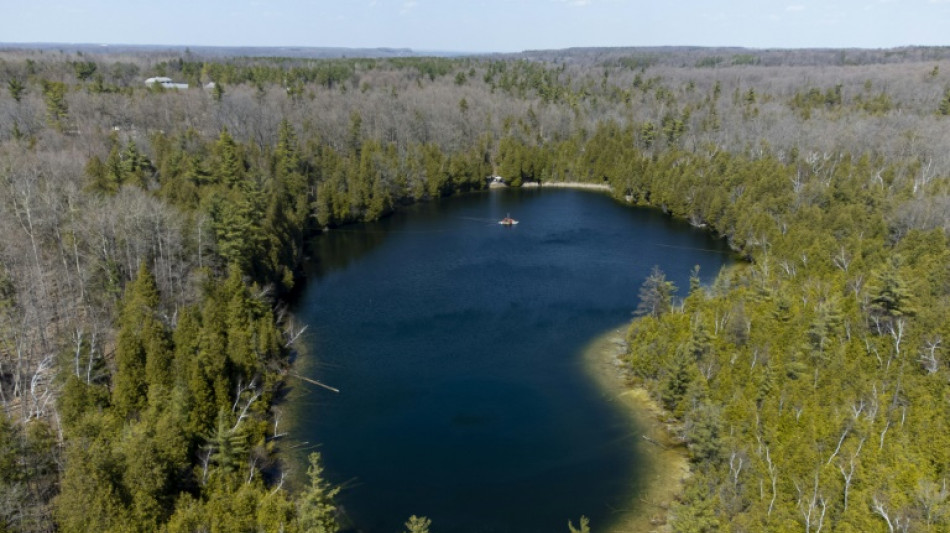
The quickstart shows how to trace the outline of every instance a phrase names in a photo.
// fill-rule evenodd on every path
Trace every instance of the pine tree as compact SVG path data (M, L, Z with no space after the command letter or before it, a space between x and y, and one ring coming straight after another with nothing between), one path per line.
M718 462L722 460L722 450L723 444L721 438L723 432L720 408L706 403L701 403L690 412L687 418L687 426L686 437L693 462L703 465L703 468L714 468Z
M116 194L125 182L125 169L120 154L118 140L113 138L113 143L104 165L105 171L103 179L97 187L101 191L107 194Z
M240 426L232 428L230 418L225 410L220 410L215 427L208 437L206 446L210 460L216 466L216 472L228 475L236 473L240 470L245 461L247 453L249 449L246 434L242 431Z
M295 132L286 119L281 122L274 157L274 178L267 211L267 232L274 237L270 246L272 252L278 259L272 261L271 270L276 270L278 265L294 267L304 246L303 239L305 234L311 227L310 207L311 199L308 182L303 172Z
M160 300L153 276L143 262L136 278L127 288L118 322L119 326L115 352L116 370L113 380L113 402L121 416L127 416L144 408L149 392L167 388L170 384L170 369L171 353L167 330L157 316L157 310Z
M12 76L7 83L10 96L18 103L21 101L23 93L25 92L25 87L21 80Z
M221 102L225 93L225 90L223 84L219 82L214 82L212 90L212 97L215 102Z
M110 188L107 179L107 170L105 165L101 159L94 154L87 162L84 168L84 173L88 180L88 186L90 190L102 192L107 192Z
M83 435L73 437L65 446L65 468L61 476L60 491L54 502L54 509L58 530L68 533L82 533L90 531L120 531L132 522L126 503L128 495L122 482L123 472L123 462L113 445L118 433L113 419L107 414L92 413L84 419Z
M151 164L145 156L139 152L134 140L130 140L122 154L121 163L123 182L129 182L143 188L147 188L147 173Z
M265 236L261 225L266 222L260 191L236 188L230 190L218 191L210 196L208 202L208 211L217 244L218 253L224 260L226 264L235 266L245 273L254 274L254 266L264 255Z
M289 121L286 118L281 121L278 132L278 142L274 153L275 165L275 176L280 180L285 180L289 177L300 173L300 159L295 131Z
M431 524L431 520L426 517L420 517L413 514L405 524L406 529L404 533L429 533Z
M650 274L644 282L639 292L639 303L634 313L638 316L648 315L654 317L658 317L670 311L672 307L672 298L676 291L675 285L666 279L665 275L658 266L654 266Z
M196 399L195 412L202 415L194 420L196 424L210 425L220 409L230 409L231 405L230 392L230 379L231 367L228 357L228 343L226 313L226 301L215 295L207 298L202 310L201 329L198 354L194 357L189 374L189 388Z
M350 154L359 157L362 145L363 136L362 133L362 117L359 111L353 111L350 116L350 120L349 129L347 135L347 147Z
M709 492L709 487L711 480L704 479L694 481L688 484L687 489L680 502L671 510L672 518L671 523L673 531L684 533L714 533L720 531L719 522L716 516L716 507L719 502L715 495ZM702 473L694 476L706 478Z
M938 114L942 116L946 116L950 115L950 88L945 91L943 98L940 101L938 108Z
M697 373L695 360L687 350L679 349L676 354L669 369L665 380L662 385L661 398L665 408L677 416L682 416L686 410L685 401L690 387Z
M214 183L220 183L230 187L235 186L243 181L245 170L244 162L237 145L225 127L220 133L213 150L214 156L212 166L212 179Z
M44 80L42 84L42 90L47 109L47 123L61 133L65 129L69 111L65 96L67 89L66 84L61 82L52 82Z
M871 292L871 299L869 305L869 310L872 315L883 319L888 322L906 315L914 315L915 311L911 303L913 296L900 271L901 257L894 255L888 261L884 268L878 271L869 288Z
M324 479L320 453L314 452L309 455L309 466L307 472L310 483L297 500L297 512L299 524L302 531L318 533L333 533L340 530L340 526L337 519L336 507L334 500L341 488L332 486ZM426 531L424 530L413 530L409 531Z

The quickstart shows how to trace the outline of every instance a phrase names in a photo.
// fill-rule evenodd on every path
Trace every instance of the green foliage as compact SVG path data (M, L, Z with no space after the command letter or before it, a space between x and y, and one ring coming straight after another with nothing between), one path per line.
M18 103L20 102L24 93L26 88L22 81L15 77L11 77L7 82L7 86L10 96Z
M823 93L819 88L813 87L806 90L796 91L790 103L791 107L799 112L801 117L805 119L811 118L813 112L817 110L834 110L840 107L843 102L842 91L843 87L840 83L833 87L826 89Z
M429 533L431 524L431 520L425 517L420 517L413 514L405 524L405 533Z
M682 500L671 511L672 518L671 524L674 531L685 533L712 533L720 531L720 524L716 515L717 499L714 494L710 494L703 482L702 476L697 476L696 482L690 484Z
M65 532L98 531L122 531L131 521L131 515L127 505L129 495L122 481L122 456L113 448L110 437L117 434L114 421L106 415L92 414L85 419L81 431L71 439L65 453L66 469L62 475L60 492L55 501L56 522L60 530Z
M882 269L874 273L869 289L871 296L868 308L873 315L889 321L907 315L913 315L912 294L900 272L900 256L892 255Z
M48 516L48 507L56 489L58 454L55 437L47 424L39 421L32 421L23 426L15 423L7 417L5 413L0 412L0 531L49 531L53 527Z
M187 494L183 495L175 513L168 522L167 531L172 532L218 531L222 532L241 531L250 531L272 533L305 531L295 527L293 520L293 505L284 491L271 492L257 480L246 483L221 484L209 490L205 498L196 499Z
M634 314L639 316L648 315L654 317L658 317L668 312L672 309L672 298L676 291L675 285L666 279L665 275L658 266L654 266L650 274L646 279L640 289L639 294L639 303Z
M697 378L696 361L684 350L679 350L673 359L663 382L661 397L664 407L680 417L686 412L689 401L688 394L691 390L693 383Z
M264 367L284 356L270 307L256 298L236 269L226 281L210 284L203 308L183 310L173 335L159 318L161 299L150 271L143 266L123 296L111 408L106 393L96 384L87 384L74 375L68 377L61 405L69 437L61 491L56 503L58 525L66 532L96 528L108 531L155 531L167 524L168 530L187 530L191 527L249 528L269 531L292 530L297 514L287 494L263 486L261 469L270 463L273 448L266 443L267 414L276 380Z
M632 70L644 70L656 64L658 60L655 56L625 56L617 60L622 67Z
M76 78L82 82L86 81L95 74L98 66L94 61L77 61L72 63Z
M221 410L217 418L217 424L208 437L206 446L209 460L214 466L213 474L227 477L242 470L243 460L249 449L247 436L241 430L240 426L232 427L230 417L226 411Z
M222 100L225 93L224 85L220 82L214 82L212 89L212 97L214 101L219 102Z
M708 56L696 61L695 67L700 68L707 68L714 67L722 63L724 59L720 56Z
M341 488L332 486L323 478L323 468L320 462L321 458L319 453L310 453L308 471L309 484L302 492L297 500L297 514L300 527L302 531L321 533L333 533L340 530L340 525L337 518L337 509L334 501ZM407 527L411 531L415 531L407 522ZM412 522L415 516L409 521ZM427 531L428 524L425 527Z
M590 533L589 520L586 516L581 516L578 527L574 527L572 521L568 520L568 526L570 533Z
M876 115L882 115L891 111L895 106L891 97L887 92L881 92L876 95L870 96L859 96L855 98L856 105L861 110L869 114Z
M938 109L937 111L939 115L944 116L950 115L950 89L947 89L945 92L938 105ZM12 89L11 92L12 95Z
M691 409L686 422L686 439L689 449L691 458L701 469L713 469L723 460L722 423L719 408L705 403L701 403Z
M67 90L66 84L61 82L52 82L47 80L43 80L42 85L42 91L47 110L47 123L52 127L61 132L66 129L69 114L68 105L65 98Z
M451 59L434 57L421 57L419 58L411 57L405 58L395 58L388 60L394 65L400 68L411 68L417 71L421 75L427 77L431 82L439 77L444 76L452 72L454 68L454 63Z
M667 143L674 144L680 139L685 132L688 119L688 113L684 112L684 116L677 117L670 113L665 114L660 123L660 128L667 142Z
M737 54L731 57L731 63L734 65L753 65L759 62L757 58L752 54Z
M152 275L143 262L135 280L129 286L123 299L116 345L116 371L113 381L113 403L120 416L129 416L144 409L146 402L159 403L164 401L171 384L171 346L167 329L158 316L159 295Z
M154 169L148 158L140 152L134 140L129 140L123 149L117 135L111 135L110 140L111 146L109 154L104 162L97 156L92 156L86 164L84 172L88 180L88 190L95 192L114 196L125 184L134 185L144 189L148 188Z
M79 425L86 413L98 411L110 407L110 392L107 386L94 383L89 383L75 374L70 374L67 378L58 401L61 422L67 431Z

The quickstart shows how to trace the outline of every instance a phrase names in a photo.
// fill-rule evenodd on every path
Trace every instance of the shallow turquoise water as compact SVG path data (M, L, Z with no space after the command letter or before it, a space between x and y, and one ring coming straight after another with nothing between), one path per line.
M697 263L705 280L711 279L730 258L724 244L656 212L626 207L599 193L562 189L490 191L414 207L378 223L346 227L317 237L306 286L294 314L309 326L307 375L340 389L340 395L312 386L295 397L295 436L322 451L330 481L345 486L340 499L353 531L398 532L409 515L425 515L433 520L432 532L567 532L566 521L588 515L595 530L631 504L639 487L636 427L585 377L579 352L595 335L629 321L642 282L656 264L685 291L690 270ZM508 213L521 222L510 229L496 223Z

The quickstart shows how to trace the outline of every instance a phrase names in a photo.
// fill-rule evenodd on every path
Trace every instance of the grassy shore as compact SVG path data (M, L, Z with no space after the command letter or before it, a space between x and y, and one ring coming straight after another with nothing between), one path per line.
M626 351L625 328L621 327L609 331L596 338L586 347L583 357L585 369L609 399L618 403L634 422L643 437L636 440L636 449L630 451L642 456L643 475L647 477L642 490L624 511L618 513L616 520L611 524L592 524L597 531L640 533L669 530L665 524L668 510L675 497L682 489L683 481L689 474L689 466L685 448L672 440L663 421L665 417L662 408L653 401L646 390L630 387L619 357Z

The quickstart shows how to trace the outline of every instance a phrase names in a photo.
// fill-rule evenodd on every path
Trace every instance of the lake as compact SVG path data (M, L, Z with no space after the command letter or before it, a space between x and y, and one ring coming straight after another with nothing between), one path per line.
M308 325L306 355L297 363L299 373L339 389L340 393L301 383L291 401L294 437L322 453L329 481L344 487L339 498L352 531L397 533L411 514L429 516L433 532L567 532L567 521L587 515L596 531L633 505L642 486L637 450L640 434L628 416L606 398L583 370L580 352L593 337L630 321L639 289L655 264L686 294L690 269L699 264L706 283L731 259L726 244L658 212L626 206L601 193L567 189L506 189L464 195L408 208L378 223L355 225L326 232L315 239L305 287L294 310L297 320ZM520 223L510 228L497 223L508 213Z

